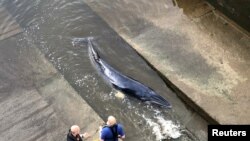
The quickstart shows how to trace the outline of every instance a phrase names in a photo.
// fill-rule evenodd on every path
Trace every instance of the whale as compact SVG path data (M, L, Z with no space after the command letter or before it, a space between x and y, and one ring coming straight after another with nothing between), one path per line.
M107 81L116 89L123 92L126 95L128 95L142 101L143 102L153 105L157 105L157 106L166 108L170 108L172 107L170 103L161 96L154 91L153 89L134 79L121 73L112 67L105 61L99 56L98 52L94 49L94 45L92 40L91 38L87 40L88 47L88 51L90 59L92 63L98 70L104 78Z

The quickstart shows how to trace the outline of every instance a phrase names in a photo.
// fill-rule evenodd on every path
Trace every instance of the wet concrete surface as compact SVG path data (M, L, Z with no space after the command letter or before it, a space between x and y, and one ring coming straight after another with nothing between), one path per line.
M8 12L5 8L0 6L0 22L1 20L0 29L0 40L2 40L6 38L10 37L19 33L23 31L22 30L18 24L17 24L15 20Z
M99 115L103 119L112 114L116 116L119 122L123 123L126 133L127 140L156 140L156 135L160 138L167 138L170 140L204 140L206 137L206 128L207 122L180 100L173 91L166 86L164 82L155 71L151 69L145 61L104 21L82 1L74 1L69 0L57 1L41 1L15 1L14 3L6 1L2 4L16 20L24 30L21 37L14 39L20 50L26 46L37 47L45 57L44 60L48 60L56 69L56 75L52 74L53 78L47 78L43 81L31 86L35 86L46 102L52 105L57 105L65 100L58 94L51 95L46 92L56 93L52 87L57 87L57 83L61 83L62 80L54 80L60 72L63 77L74 89ZM105 83L105 82L98 73L91 65L87 50L87 44L83 42L74 44L74 39L85 38L90 36L94 37L94 43L101 56L112 66L123 73L149 86L172 103L173 109L168 110L146 105L128 96L124 100L119 99L114 96L117 91ZM181 135L178 139L171 138L171 134L167 131L162 134L163 126L173 127L172 134L181 133ZM64 116L58 114L57 117L66 122L70 120L69 112L64 112ZM31 54L20 55L29 61ZM30 76L32 80L37 77L31 75L26 75L22 78L26 79ZM46 72L51 68L42 67L41 72ZM58 130L59 133L63 128L68 130L68 127L62 125ZM67 110L71 109L66 104L60 106ZM30 70L28 66L23 68L24 72ZM61 108L55 107L53 110L62 111ZM152 129L160 129L157 133ZM49 76L48 73L42 76ZM95 121L94 125L98 124ZM58 90L59 92L64 90ZM11 49L16 50L16 48Z
M250 42L249 37L234 26L228 21L217 15L213 7L210 7L206 2L201 0L185 1L180 0L172 1L159 1L152 3L143 0L137 1L119 1L113 2L111 6L108 1L83 0L96 12L124 39L156 69L173 85L177 88L180 96L190 100L189 104L193 103L195 109L202 114L206 115L207 118L211 118L221 124L250 124L249 103L250 99L247 87L249 84L249 64L249 54Z
M23 35L20 34L13 37L11 37L0 42L0 91L1 95L0 96L0 120L1 127L0 129L0 141L11 140L23 140L27 141L40 140L42 141L47 140L66 140L66 136L71 125L78 124L81 128L81 132L88 131L92 136L92 140L98 139L98 132L95 132L103 121L95 112L75 91L57 70L46 60L44 56L37 48L24 43L21 46L19 41L23 39Z
M70 125L77 122L83 129L94 133L99 124L100 118L104 119L111 114L115 115L124 126L127 134L127 140L156 140L152 129L157 127L149 125L148 119L158 126L164 126L158 122L160 117L169 122L179 125L182 134L181 138L171 140L206 140L206 125L211 122L208 118L220 123L249 123L249 103L247 91L249 72L249 38L237 30L224 20L213 15L213 8L209 7L202 1L194 2L195 6L184 8L180 1L160 1L149 3L145 1L115 1L111 6L109 1L82 0L76 1L67 0L55 1L18 1L12 2L4 1L2 5L7 9L24 30L22 34L0 41L0 60L2 65L1 70L1 103L12 110L1 109L3 113L1 130L7 130L3 138L13 140L21 134L20 138L31 140L38 138L42 140L60 140L64 138ZM88 57L87 44L81 42L75 44L73 39L89 37L94 37L94 43L101 56L112 66L123 73L151 87L174 105L172 110L163 110L155 107L147 106L129 97L122 100L114 97L116 91L106 84L91 65ZM166 86L162 78L139 56L137 52L149 62L165 78L176 86L179 91L174 92ZM193 108L199 112L205 113L206 121L189 107L190 103L193 103ZM191 101L187 105L182 102L177 95ZM16 109L14 103L23 104L24 108ZM20 115L20 118L5 118L14 115ZM88 106L89 104L99 115L98 117ZM79 113L72 107L81 107ZM34 136L27 134L31 129ZM29 111L29 105L35 105ZM131 50L130 45L137 51ZM14 123L21 123L13 127ZM67 106L71 103L75 103L71 106ZM18 113L19 109L24 112ZM86 115L87 110L90 114ZM57 130L53 130L56 126Z

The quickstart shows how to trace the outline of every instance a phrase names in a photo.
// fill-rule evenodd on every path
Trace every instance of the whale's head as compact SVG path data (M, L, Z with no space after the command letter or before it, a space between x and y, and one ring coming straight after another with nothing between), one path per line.
M145 95L146 96L145 100L148 104L149 103L160 106L161 107L167 108L171 108L172 107L170 103L161 96L154 91L155 90L149 89L148 89Z

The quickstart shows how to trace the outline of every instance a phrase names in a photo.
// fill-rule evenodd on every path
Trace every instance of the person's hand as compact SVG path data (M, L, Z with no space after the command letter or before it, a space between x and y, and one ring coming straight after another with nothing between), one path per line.
M101 131L103 127L104 126L99 126L99 131Z
M86 132L82 134L80 134L81 137L86 139L90 137L90 134Z

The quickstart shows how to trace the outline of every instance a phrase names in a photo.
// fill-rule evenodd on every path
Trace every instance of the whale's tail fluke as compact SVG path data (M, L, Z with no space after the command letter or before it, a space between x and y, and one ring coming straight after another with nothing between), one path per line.
M81 47L85 47L85 46L88 42L90 40L94 40L94 37L82 37L78 38L74 38L72 39L72 43L73 47L78 47L76 46Z
M89 51L91 54L91 55L95 61L99 61L100 57L96 51L94 50L92 40L94 38L87 38L88 45Z

